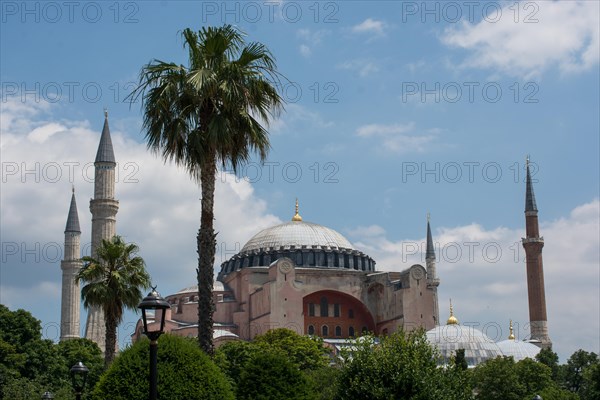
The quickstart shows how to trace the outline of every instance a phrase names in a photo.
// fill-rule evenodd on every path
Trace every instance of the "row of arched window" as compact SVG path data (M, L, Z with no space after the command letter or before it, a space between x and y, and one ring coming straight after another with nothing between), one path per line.
M319 307L320 315L318 316L324 317L328 317L330 316L328 299L325 297L321 297ZM333 317L341 317L341 305L336 303L333 306ZM308 303L308 315L311 317L316 316L315 303ZM351 308L348 311L348 318L354 318L354 312Z
M321 333L320 331L322 337L330 337L329 331L329 327L326 325L322 325L321 328ZM343 337L342 327L338 325L334 330L334 337ZM355 337L356 335L355 328L351 325L348 329L348 337ZM307 334L311 335L315 335L316 330L314 325L309 325ZM366 332L369 331L365 325L361 331Z

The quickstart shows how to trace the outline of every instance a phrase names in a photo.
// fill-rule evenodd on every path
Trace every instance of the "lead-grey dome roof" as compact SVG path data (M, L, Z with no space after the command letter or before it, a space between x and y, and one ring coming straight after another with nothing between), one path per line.
M450 325L438 326L426 333L427 339L429 343L438 349L445 364L451 359L455 355L457 349L465 349L465 358L469 367L473 367L480 363L498 356L502 356L502 352L496 343L490 338L482 332L470 326L463 326L456 324L448 324Z
M335 249L353 249L352 245L346 238L336 231L327 227L313 223L301 221L291 221L262 230L252 237L242 248L241 253L245 253L250 251L267 250L271 248L277 250L282 247L288 249L292 246L297 248L317 246L319 248L325 247Z
M541 350L541 348L531 343L522 341L518 341L514 339L508 339L497 343L504 356L512 356L516 362L527 358L535 359L535 357Z

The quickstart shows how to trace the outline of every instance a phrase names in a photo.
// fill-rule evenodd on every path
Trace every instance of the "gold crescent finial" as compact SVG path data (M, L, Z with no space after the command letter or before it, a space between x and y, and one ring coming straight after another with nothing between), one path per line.
M459 323L458 319L454 316L453 312L453 308L452 303L450 298L450 315L447 321L447 325L458 325Z
M508 339L511 340L515 340L515 337L513 331L513 325L512 320L510 320L510 324L509 327L510 333Z
M292 221L297 221L295 222L302 221L302 217L299 214L299 205L298 200L296 197L295 208L295 215L293 216Z

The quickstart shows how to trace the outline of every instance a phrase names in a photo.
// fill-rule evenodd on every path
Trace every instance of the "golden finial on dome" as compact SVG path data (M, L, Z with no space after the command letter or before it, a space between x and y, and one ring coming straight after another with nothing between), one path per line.
M512 320L510 320L510 324L509 327L510 333L508 339L511 340L515 340L515 337L513 331L513 325Z
M458 319L453 315L453 308L452 303L450 298L450 316L447 321L447 325L458 325L459 323Z
M302 221L302 217L299 214L299 205L298 200L296 197L295 210L295 214L292 219L292 221Z

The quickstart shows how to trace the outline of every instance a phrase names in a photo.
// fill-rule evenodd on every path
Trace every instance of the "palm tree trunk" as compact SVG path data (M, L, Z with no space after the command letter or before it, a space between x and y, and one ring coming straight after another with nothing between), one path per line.
M105 367L108 368L114 359L116 346L117 328L117 322L114 317L110 315L105 310Z
M205 353L212 356L214 351L213 342L213 319L212 319L214 308L212 293L214 274L213 269L216 247L216 235L213 228L214 212L214 200L216 169L216 159L213 153L211 157L207 157L201 165L201 190L202 194L201 205L201 223L199 232L197 237L198 259L197 277L198 283L198 335L199 345Z

